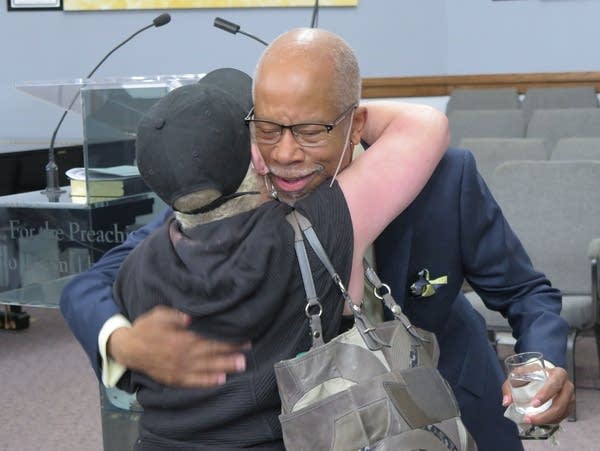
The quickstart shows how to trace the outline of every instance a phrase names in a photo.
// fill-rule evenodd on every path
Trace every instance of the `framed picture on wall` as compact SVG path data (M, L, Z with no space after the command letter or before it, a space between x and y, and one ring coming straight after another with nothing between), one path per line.
M33 10L37 11L44 10L62 10L62 0L7 0L7 7L8 11L24 11Z
M275 7L310 7L315 4L315 0L64 0L64 11L121 10L152 9L184 9L207 8L232 8ZM357 6L359 0L321 0L319 5L324 7Z

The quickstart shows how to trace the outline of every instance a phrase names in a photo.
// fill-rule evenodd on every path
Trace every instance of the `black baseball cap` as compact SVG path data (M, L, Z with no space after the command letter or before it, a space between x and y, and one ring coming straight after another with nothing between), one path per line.
M147 184L161 199L174 208L177 199L192 193L208 190L214 191L218 202L234 194L246 175L250 162L250 133L243 120L252 107L252 79L246 73L232 68L221 68L208 73L196 84L181 86L169 92L148 110L138 125L136 144L136 161L142 177ZM185 213L200 210L206 205L186 206Z

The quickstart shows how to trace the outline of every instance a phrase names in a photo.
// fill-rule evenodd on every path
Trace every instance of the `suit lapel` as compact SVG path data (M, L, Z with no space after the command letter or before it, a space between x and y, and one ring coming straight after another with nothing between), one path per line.
M398 241L396 247L398 250L396 258L396 262L394 262L395 271L393 276L395 281L390 280L388 283L394 287L392 294L399 305L403 307L408 292L407 281L408 267L411 250L413 230L412 226L404 225L397 239Z
M392 295L400 306L403 306L405 298L408 292L406 285L407 281L408 267L411 251L413 231L413 227L409 224L406 215L402 215L395 220L382 234L377 240L374 247L376 255L376 259L377 265L376 269L383 283L388 284L392 290Z

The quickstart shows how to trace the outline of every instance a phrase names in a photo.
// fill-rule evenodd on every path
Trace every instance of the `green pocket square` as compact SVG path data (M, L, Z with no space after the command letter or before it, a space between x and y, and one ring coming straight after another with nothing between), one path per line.
M435 294L437 289L442 286L447 284L448 276L446 275L438 277L434 279L430 279L429 269L423 269L418 272L418 277L416 281L410 286L411 294L416 297L429 297Z

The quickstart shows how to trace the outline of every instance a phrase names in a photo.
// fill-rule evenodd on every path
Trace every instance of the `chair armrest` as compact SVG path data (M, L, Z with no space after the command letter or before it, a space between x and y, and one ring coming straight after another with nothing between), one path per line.
M588 247L588 257L592 260L600 260L600 238L594 238L590 243Z
M591 268L591 287L592 301L596 303L596 324L600 326L600 294L599 290L600 282L600 275L598 269L598 263L600 260L600 238L595 238L590 243L588 247L588 257L590 258Z

